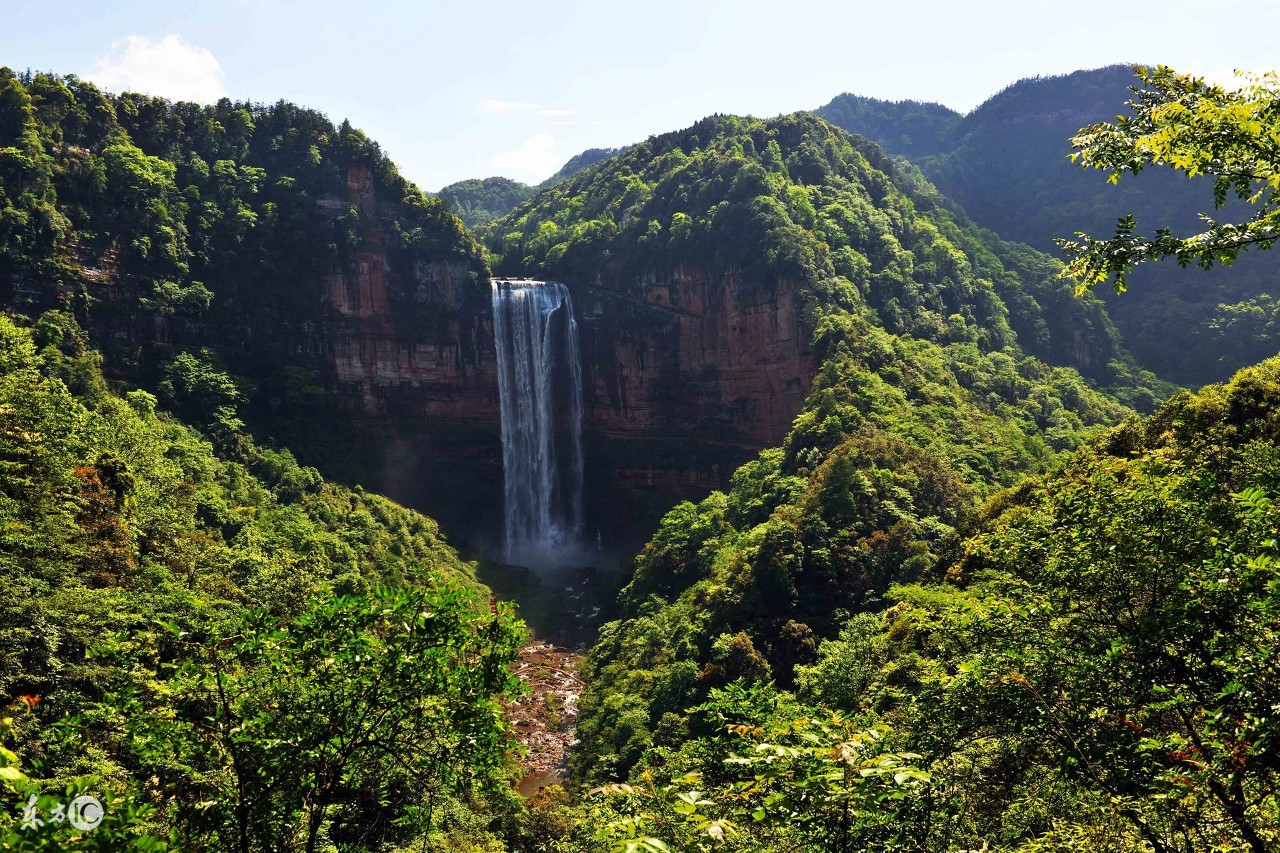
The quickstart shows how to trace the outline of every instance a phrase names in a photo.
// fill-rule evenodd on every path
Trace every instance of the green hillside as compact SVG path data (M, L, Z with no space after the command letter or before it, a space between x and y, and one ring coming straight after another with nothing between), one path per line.
M206 849L230 842L238 824L259 843L308 812L331 834L358 843L413 802L422 780L450 778L451 792L503 789L507 740L497 701L514 688L508 669L521 635L507 617L490 619L475 569L443 541L435 522L376 495L335 486L285 452L260 448L240 429L232 406L201 433L159 410L157 397L138 389L117 396L102 378L100 360L68 313L50 311L33 324L0 316L0 628L0 690L8 710L0 737L16 736L19 755L0 750L6 780L42 792L69 784L118 800L95 849L116 849L141 833L174 841L173 849ZM409 785L388 751L359 747L343 757L353 774L344 788L328 792L324 809L303 801L336 756L306 745L329 725L353 725L343 714L364 713L379 699L361 673L380 678L402 648L437 657L451 646L484 656L496 668L469 684L445 673L401 669L392 701L409 712L368 736L401 736L428 719L439 737L470 736L478 748L464 748L453 765L421 754L406 769L420 777ZM438 609L432 633L402 638L361 622L409 607ZM0 820L0 843L8 849L58 849L69 841L65 828L50 824L39 837ZM166 383L209 398L230 380L191 363L177 362ZM258 730L296 739L284 765ZM321 693L346 701L362 694L365 708L322 707ZM449 717L426 708L452 693L461 711ZM247 812L236 812L226 792L239 789L252 799ZM387 657L376 667L357 652L381 647ZM229 762L255 762L253 783L245 766ZM396 831L412 839L416 824Z
M590 166L613 157L623 152L626 148L590 148L572 157L554 174L540 184L538 188L543 188L553 185L573 176Z
M593 779L627 778L629 784L602 787L619 839L646 835L679 843L726 822L737 831L727 850L1114 850L1271 850L1280 840L1274 762L1276 679L1276 490L1280 485L1280 444L1273 415L1280 389L1280 361L1273 359L1199 393L1178 395L1147 419L1132 418L1075 451L1062 469L992 495L976 513L964 511L965 485L939 461L867 425L826 456L815 471L778 469L790 446L738 471L731 492L675 509L637 560L620 621L608 624L591 656L579 771ZM647 808L634 831L620 817ZM880 596L873 591L886 574L897 578ZM844 606L859 592L866 612ZM578 819L607 821L599 809Z
M990 352L1014 345L1051 363L1069 365L1104 383L1132 384L1133 370L1098 300L1074 300L1068 286L1053 279L1059 267L1047 257L982 233L954 211L916 171L888 159L877 146L841 132L808 113L768 121L716 116L685 130L654 137L541 193L486 229L496 269L506 274L541 275L570 281L591 280L603 270L625 281L649 272L667 276L681 263L692 263L719 275L731 269L758 288L785 277L802 282L813 304L863 312L888 331L940 343L967 340Z
M536 188L510 179L499 177L460 181L442 188L437 195L449 203L450 209L468 226L474 228L504 215L536 192Z

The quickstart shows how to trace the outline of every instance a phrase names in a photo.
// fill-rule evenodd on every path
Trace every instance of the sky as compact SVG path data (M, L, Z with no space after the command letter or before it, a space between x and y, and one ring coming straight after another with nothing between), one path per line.
M1168 0L1138 4L1101 0L947 0L671 2L424 0L382 3L144 0L3 1L0 5L0 66L80 75L111 91L141 91L170 98L210 102L222 97L268 103L283 99L323 111L336 123L346 118L382 145L407 177L430 192L459 179L499 175L536 184L552 174L571 156L587 148L623 146L719 112L768 116L821 106L843 91L889 99L935 100L964 113L1015 80L1125 62L1162 63L1218 80L1230 80L1234 68L1257 70L1276 66L1275 39L1250 36L1280 32L1280 4L1269 0Z

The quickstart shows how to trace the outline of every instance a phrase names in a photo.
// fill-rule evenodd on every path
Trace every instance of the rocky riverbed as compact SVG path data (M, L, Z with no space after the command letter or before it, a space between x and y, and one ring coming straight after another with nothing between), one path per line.
M522 795L531 796L544 786L562 783L567 775L567 762L570 751L576 743L575 726L582 683L577 671L583 652L535 639L522 649L516 673L529 687L529 694L508 706L508 715L515 729L518 742L528 750L522 762L525 774L516 788Z

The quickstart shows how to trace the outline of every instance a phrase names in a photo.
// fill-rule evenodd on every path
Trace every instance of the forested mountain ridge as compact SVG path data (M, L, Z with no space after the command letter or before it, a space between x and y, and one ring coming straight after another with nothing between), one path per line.
M418 192L363 133L291 104L182 104L136 94L108 95L76 77L11 73L0 69L0 295L11 318L3 321L3 530L0 546L4 780L46 813L56 805L51 785L106 797L109 822L87 842L109 851L130 844L187 849L314 848L317 837L366 847L416 838L484 837L477 814L508 813L514 749L501 703L517 691L510 669L523 634L504 606L491 610L474 568L442 541L435 522L379 496L326 483L315 468L299 465L281 443L327 462L326 445L349 459L360 442L353 420L387 390L365 379L360 360L341 357L356 341L405 337L446 341L456 355L439 373L466 369L470 330L449 305L488 302L488 268L481 248L444 203ZM23 831L6 814L0 846L43 850L65 844L66 825ZM449 812L420 818L424 799ZM259 446L245 432L245 420L266 440ZM439 751L420 745L429 732Z
M962 115L944 105L910 100L892 101L844 93L812 112L834 125L863 136L881 145L890 153L903 155L915 162L922 161L947 149ZM1044 251L1048 247L1036 246Z
M678 846L724 832L732 849L938 850L1175 849L1207 849L1215 833L1260 852L1276 840L1265 702L1275 693L1269 662L1228 648L1270 648L1269 597L1251 598L1272 576L1276 439L1270 426L1276 364L1245 371L1228 385L1177 397L1144 422L1075 372L1035 358L1072 360L1073 324L1100 318L1092 346L1116 340L1098 301L1072 302L1053 259L975 228L911 167L805 113L769 121L719 116L649 140L536 196L485 230L496 272L550 276L679 306L690 267L728 292L800 293L817 369L811 392L785 441L736 471L729 489L675 508L630 566L617 620L606 624L588 658L574 769L599 789L605 805L547 805L634 844L647 834ZM1153 391L1117 345L1107 366L1076 362L1123 392ZM1229 687L1245 673L1260 673L1266 688ZM562 834L590 850L582 825ZM1125 422L1101 438L1087 427Z
M1018 80L963 117L934 105L908 101L893 103L844 94L814 112L836 125L879 142L891 153L908 157L945 196L957 202L974 221L1010 240L1024 242L1042 251L1056 253L1054 238L1070 238L1078 231L1097 233L1112 230L1117 220L1132 212L1142 228L1189 226L1195 222L1194 212L1211 207L1211 192L1205 183L1159 170L1128 178L1116 186L1070 162L1070 139L1080 129L1121 114L1139 82L1129 65L1118 65L1057 76ZM1274 289L1280 274L1275 257L1246 255L1231 269L1186 272L1173 266L1138 270L1124 299L1107 298L1108 307L1128 347L1142 365L1173 381L1190 384L1217 380L1280 349Z
M979 232L913 169L891 161L878 146L842 133L809 113L768 120L715 116L682 131L657 136L542 192L484 230L496 270L508 274L546 275L570 282L612 279L635 296L664 283L682 266L740 275L752 289L772 287L784 276L802 281L814 300L869 307L887 330L942 341L957 317L980 329L992 349L1013 343L1050 362L1069 365L1104 383L1130 374L1118 336L1097 300L1074 300L1067 285L1056 280L1053 260ZM924 254L918 269L903 252ZM955 243L960 260L945 254Z
M451 347L453 358L437 372L464 373L475 358L472 328L456 316L458 304L488 304L488 270L483 251L443 201L426 196L406 181L377 146L359 131L283 101L270 106L222 101L207 107L132 94L108 95L76 77L0 73L0 148L5 154L0 194L0 300L27 314L62 305L76 313L113 374L154 390L173 353L183 349L238 376L243 413L260 436L284 442L329 464L328 446L342 458L350 454L349 438L335 439L323 427L384 406L390 390L379 385L358 356L378 336L387 351L404 337ZM433 382L435 359L420 369L417 382Z
M459 181L443 188L436 194L449 203L450 209L468 226L474 228L506 214L518 204L528 199L537 192L538 188L502 177Z
M786 440L736 472L729 492L676 508L638 558L622 598L623 620L606 626L594 652L580 726L582 770L603 781L626 773L709 690L749 672L791 685L795 670L849 613L875 607L889 584L924 577L952 552L985 494L1054 465L1059 452L1077 447L1090 426L1116 422L1130 411L1075 370L1130 400L1150 402L1160 387L1132 368L1098 300L1075 300L1052 259L977 229L948 207L917 171L884 155L877 145L839 131L809 113L767 121L721 116L649 140L538 195L486 229L495 270L575 281L680 306L691 268L727 293L799 294L805 333L812 336L816 379Z
M572 157L553 175L538 185L540 189L553 185L574 175L586 168L597 163L615 156L626 150L625 146L618 148L590 148Z
M506 214L541 189L555 184L602 160L615 156L624 149L591 148L572 157L554 174L536 187L502 177L458 181L443 188L435 194L449 202L451 210L456 213L467 226L475 228Z

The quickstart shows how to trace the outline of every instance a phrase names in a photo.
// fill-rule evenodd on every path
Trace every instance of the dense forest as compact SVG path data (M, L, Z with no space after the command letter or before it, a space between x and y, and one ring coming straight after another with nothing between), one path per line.
M440 190L438 196L448 202L451 210L467 225L471 227L482 225L505 214L522 202L532 197L537 188L502 177L492 177L481 180L466 180L449 185Z
M1145 260L1230 261L1246 247L1270 248L1280 192L1265 136L1280 118L1274 80L1238 97L1162 70L1138 80L1117 68L1017 83L966 117L937 105L842 96L823 109L770 119L717 115L624 149L589 149L537 188L494 177L421 193L361 131L285 102L200 105L102 91L77 77L0 71L0 574L0 847L17 850L594 851L1266 851L1280 848L1276 708L1280 703L1280 506L1280 363L1267 326L1236 334L1274 306L1258 264L1165 276ZM581 587L540 589L532 572L480 559L429 518L355 483L353 398L382 393L412 415L412 394L497 406L491 278L561 281L581 307L592 293L655 311L619 313L618 334L636 337L684 312L678 291L694 278L753 307L796 297L811 372L786 437L644 530L607 591L571 704L539 694L543 714L576 741L563 776L517 794L531 740L514 708L531 692L530 622L543 632ZM1121 112L1130 82L1149 87L1133 122L1097 130L1084 162L1106 171L1206 162L1207 179L1125 175L1119 200L1103 201L1107 177L1067 161L1076 131ZM1108 237L1119 209L1178 232L1217 192L1221 217L1255 216L1179 243L1170 233L1079 243L1065 268L1049 238L1080 230ZM352 393L343 357L375 377L390 363L465 379L421 393L400 374ZM95 830L25 818L90 793L106 806ZM667 377L662 399L676 419L691 380ZM1126 294L1092 293L1132 265L1140 267ZM1233 372L1196 392L1174 385ZM1157 105L1195 105L1199 123Z
M449 203L450 209L469 227L481 226L508 213L521 203L532 197L538 190L565 180L591 165L619 154L623 149L591 148L572 157L554 174L536 187L501 177L465 180L451 184L441 189L437 195Z
M235 426L234 409L200 432L159 411L157 398L143 390L112 394L73 317L54 310L33 323L0 317L0 414L3 442L0 689L6 697L5 738L16 738L22 752L0 751L5 783L51 809L59 791L108 793L108 821L90 840L94 849L261 849L328 844L371 846L413 839L444 822L415 810L439 793L441 812L471 815L459 795L504 797L508 741L499 701L516 689L510 671L522 630L506 612L490 613L474 569L444 543L434 522L378 496L329 484L286 452L260 448ZM57 849L75 834L51 822L40 835L0 825L5 849ZM164 384L199 394L179 361ZM227 382L222 374L198 382Z

